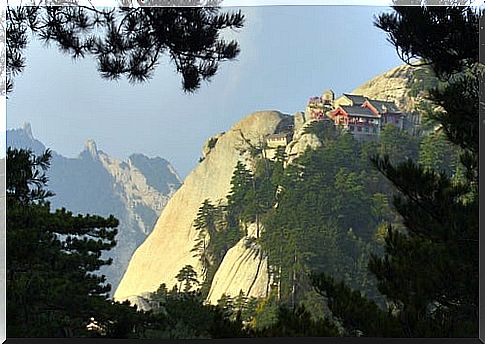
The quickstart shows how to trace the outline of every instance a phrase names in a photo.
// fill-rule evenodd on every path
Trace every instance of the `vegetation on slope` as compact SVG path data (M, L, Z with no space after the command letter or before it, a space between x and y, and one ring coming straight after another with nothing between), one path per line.
M336 335L430 337L476 337L478 333L478 106L479 81L483 79L483 66L477 64L478 14L471 9L458 7L396 7L393 13L380 15L376 25L386 31L404 59L422 57L445 84L430 92L430 100L444 109L430 114L441 127L447 144L430 144L444 139L437 134L420 141L390 127L385 128L380 142L359 144L348 133L330 135L321 148L308 151L294 163L284 168L284 154L280 150L275 162L260 159L253 172L241 164L236 165L231 193L224 208L225 227L218 232L215 218L208 216L216 207L205 201L200 216L199 231L213 232L209 261L224 254L227 244L236 242L249 221L261 224L257 239L267 254L277 281L267 298L249 303L241 294L227 313L229 300L221 301L219 306L206 305L200 292L190 292L190 286L198 280L189 266L185 267L178 277L184 290L160 288L150 299L160 304L150 313L139 312L125 304L113 303L105 298L109 288L95 271L108 262L100 259L101 252L113 247L117 221L88 215L75 217L66 210L51 212L46 199L50 194L44 189L49 158L48 152L39 158L26 151L7 151L7 311L9 336L87 336L94 334L119 338L203 338L257 336L332 336ZM305 302L317 305L315 292L325 299L330 312L306 309ZM92 316L100 325L98 331L91 332L86 329ZM216 240L219 232L230 234L227 242ZM243 316L243 310L254 314Z

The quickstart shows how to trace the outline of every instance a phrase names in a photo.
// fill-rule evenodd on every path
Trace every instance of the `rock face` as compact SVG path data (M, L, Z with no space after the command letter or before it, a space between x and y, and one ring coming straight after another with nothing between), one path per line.
M227 132L219 136L211 148L204 151L204 158L186 179L181 187L173 196L164 209L153 231L139 248L135 252L114 296L115 300L125 300L144 293L154 291L164 282L170 290L177 282L175 277L182 267L190 263L201 276L201 267L197 258L190 252L194 245L197 233L193 226L193 222L202 203L206 199L213 201L224 200L230 189L230 181L237 161L242 160L251 165L250 157L243 151L248 147L248 143L257 144L267 135L274 133L280 123L290 117L275 111L265 111L254 113L243 119ZM263 290L264 279L268 272L262 269L263 263L256 247L245 248L245 237L227 254L216 276L215 287L212 291L211 301L218 299L219 295L231 288L249 292L240 286L250 285L255 278L254 284ZM222 284L230 280L236 281L233 288ZM244 278L250 282L239 282L239 278ZM239 266L236 270L230 268L235 264Z
M300 126L299 130L297 130L295 125L295 131L293 137L293 139L290 143L286 148L285 151L288 157L287 163L289 164L309 148L312 149L316 149L322 146L322 144L316 135L311 133L306 133L306 128L316 121L312 120L307 122Z
M131 155L126 162L111 157L97 148L94 140L87 140L84 149L77 158L66 158L54 152L48 174L49 179L48 186L56 195L50 199L53 208L64 207L75 213L87 213L105 216L112 214L121 222L118 228L117 244L113 250L104 256L113 258L112 265L103 267L100 272L107 276L107 281L111 283L114 291L126 268L133 252L143 241L151 231L162 210L172 195L180 185L181 181L172 166L166 160L159 158L149 158L140 154ZM8 130L7 135L7 145L19 148L31 148L37 155L45 150L45 146L32 136L30 125L25 125L23 129Z
M31 125L25 122L22 128L9 130L7 132L7 147L9 146L17 148L27 148L31 149L34 153L38 155L42 153L46 148L43 143L37 140L33 137L32 132Z
M304 112L298 112L293 115L294 117L294 128L295 132L298 132L306 122L306 118Z
M233 247L227 252L212 281L211 287L207 299L211 304L216 304L223 294L234 296L238 295L241 289L247 297L258 297L267 296L269 281L267 259L259 246L254 241L256 228L255 224L248 227L248 236L243 238Z
M132 305L136 305L138 310L147 311L148 311L156 307L157 306L153 305L153 301L150 302L148 298L148 294L144 294L146 295L139 296L135 296L127 298L127 299Z
M203 158L205 158L215 146L218 140L224 133L220 133L216 135L209 138L205 143L202 150L202 154Z
M290 163L308 148L315 149L323 145L316 135L306 132L306 127L313 122L306 121L304 113L298 112L292 117L273 111L254 113L243 119L227 132L209 138L203 147L203 156L199 164L186 179L183 186L177 191L163 211L153 231L142 245L137 249L115 294L115 299L120 301L128 299L135 303L139 302L139 296L156 290L164 282L169 289L177 283L175 277L183 266L191 264L200 276L201 268L198 261L190 251L193 247L197 233L193 227L193 222L200 206L205 199L215 202L225 199L229 191L232 172L238 160L243 160L251 167L252 161L244 151L248 146L248 140L252 145L261 143L266 135L284 131L285 128L292 126L294 130L293 140L285 147ZM224 294L236 297L241 290L248 296L262 297L266 295L269 283L267 260L260 248L254 241L252 232L248 229L249 235L243 238L227 252L213 279L207 300L214 304ZM400 66L379 76L350 92L382 100L393 99L402 109L404 104L409 105L412 100L407 94L413 77L412 69L407 66Z
M372 99L387 100L393 100L399 108L405 111L412 111L414 104L414 99L408 95L409 90L411 85L414 81L414 68L408 65L401 65L390 70L374 78L353 90L351 94L363 95Z

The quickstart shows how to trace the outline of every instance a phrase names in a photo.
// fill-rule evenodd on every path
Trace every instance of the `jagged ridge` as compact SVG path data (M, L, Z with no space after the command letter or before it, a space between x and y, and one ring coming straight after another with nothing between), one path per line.
M51 200L52 208L64 207L76 213L87 213L105 216L112 214L120 220L119 231L116 239L118 243L113 250L105 256L113 258L113 265L102 268L101 273L106 274L108 282L112 284L114 292L126 268L133 252L144 240L151 231L163 208L181 183L180 179L168 161L160 158L149 158L140 154L133 155L125 162L111 157L97 148L96 143L92 140L87 140L84 149L77 158L67 158L54 152L50 169L48 173L49 179L48 188L56 194ZM25 124L23 128L7 131L7 146L32 149L36 154L42 153L46 147L39 141L34 138L29 124Z

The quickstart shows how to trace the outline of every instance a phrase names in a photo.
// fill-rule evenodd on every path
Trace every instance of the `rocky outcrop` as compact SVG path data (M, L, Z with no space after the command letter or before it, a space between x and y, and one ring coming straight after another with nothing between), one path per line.
M293 115L294 119L294 133L298 133L305 123L306 121L306 117L304 113L305 112L297 112Z
M220 133L216 135L209 138L205 143L202 150L203 158L205 158L212 150L215 146L217 142L217 140L225 133Z
M281 121L289 116L273 111L263 111L251 114L242 120L227 132L219 137L210 151L194 170L189 174L181 188L177 191L164 209L153 231L146 240L135 252L114 296L115 300L124 300L143 293L155 291L163 282L170 290L177 282L175 277L182 267L189 264L201 275L201 267L197 258L190 252L194 245L197 233L193 226L199 207L206 198L212 201L225 199L230 189L230 181L237 161L242 160L251 166L251 158L247 151L250 145L259 144L266 135L274 133ZM246 283L260 286L265 283L262 276L266 274L254 272L261 263L260 255L256 246L246 248L244 238L226 256L220 270L216 273L217 281L225 281L233 278L233 286L222 286L212 290L212 300L230 288L249 292L240 287L240 282L235 280L241 276L250 280L256 276L256 282ZM239 268L235 270L228 267L239 263Z
M113 158L99 149L93 140L87 140L84 149L77 158L66 158L54 152L48 174L49 179L48 188L54 192L55 196L50 199L53 209L63 207L75 213L87 213L105 216L113 214L120 222L116 239L117 244L113 250L106 253L103 257L113 258L112 265L102 267L100 273L107 275L107 280L113 287L113 291L117 286L127 266L133 252L144 240L151 231L162 210L181 183L180 179L169 162L161 158L150 158L140 154L134 154L125 161ZM7 135L7 145L19 148L30 148L37 154L42 153L46 147L33 137L30 125L26 124L22 129L8 130Z
M260 247L255 241L256 225L252 224L248 229L248 236L244 237L233 247L227 252L213 279L207 299L211 304L216 304L223 294L235 296L242 290L247 297L260 297L267 296L269 281L267 259Z
M315 149L322 146L322 142L317 135L307 130L314 122L306 120L304 113L299 112L292 116L287 116L275 111L256 112L243 119L227 132L208 139L202 149L203 155L199 164L186 179L183 186L178 190L162 212L154 230L143 244L137 249L115 294L115 299L120 300L128 299L135 300L137 295L155 290L164 282L169 289L178 282L174 278L184 265L192 265L200 276L201 266L191 252L197 234L193 227L193 222L200 206L205 199L213 201L224 200L229 191L232 172L238 160L243 160L251 167L252 161L248 154L250 144L259 146L268 134L283 132L291 126L294 130L292 141L285 147L290 163L308 149ZM216 303L223 294L237 296L241 290L248 296L262 297L266 295L269 282L267 259L251 233L242 239L227 252L213 278L207 300L211 303ZM351 92L382 100L393 99L398 105L409 104L409 79L414 74L409 66L400 66L375 78Z
M32 131L30 123L24 123L23 127L21 128L9 130L7 132L7 147L11 146L15 148L27 148L31 149L34 153L38 155L42 154L46 147L38 140L33 137Z
M414 75L415 68L408 65L400 65L374 78L358 87L349 93L354 94L363 95L372 99L395 101L396 105L401 109L405 111L413 111L415 104L415 99L409 95L409 89L413 82L415 82Z
M114 183L119 195L133 220L138 228L146 235L150 233L161 211L167 203L170 197L178 188L181 182L174 170L168 162L160 158L151 159L142 155L138 154L130 156L126 162L113 158L102 152L97 154L97 158L112 177ZM153 162L159 166L149 173L142 167L141 158L146 162ZM153 183L152 178L156 176L156 178Z
M132 304L130 305L135 305L137 306L137 310L148 311L154 308L158 308L156 304L155 305L153 301L150 301L150 295L147 293L140 296L133 296L126 299L128 301Z
M315 134L307 132L307 128L317 121L312 120L305 123L297 130L295 128L293 139L287 147L285 151L288 158L287 164L290 164L298 157L308 149L316 149L322 146L322 144L318 137Z

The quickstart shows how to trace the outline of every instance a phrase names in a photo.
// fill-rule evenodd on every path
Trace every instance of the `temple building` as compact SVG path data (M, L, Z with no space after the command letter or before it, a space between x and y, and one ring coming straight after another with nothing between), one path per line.
M387 124L391 124L395 125L402 130L404 128L405 114L399 111L394 102L370 99L366 97L359 95L344 94L339 100L339 105L327 115L333 120L335 124L340 126L352 133L356 139L365 139L378 137L383 127Z
M340 126L352 133L356 139L364 139L370 136L377 136L380 134L381 126L381 118L369 109L361 106L347 106L343 105L331 112L330 116L334 121L335 125Z
M291 140L292 133L290 132L286 132L288 133L283 133L268 135L266 138L266 143L268 148L276 148L279 146L286 146Z
M378 137L383 127L388 124L392 124L403 130L406 126L406 114L402 113L396 106L394 102L388 101L371 99L365 96L345 93L336 100L332 90L326 90L321 97L313 97L309 99L305 112L306 120L331 120L337 125L347 130L354 135L355 139L372 139Z

